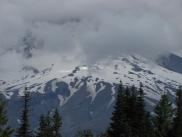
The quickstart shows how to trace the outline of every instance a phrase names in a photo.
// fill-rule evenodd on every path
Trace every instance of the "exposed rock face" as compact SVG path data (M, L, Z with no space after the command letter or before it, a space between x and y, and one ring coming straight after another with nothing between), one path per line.
M8 101L8 112L10 120L10 124L16 127L18 124L18 119L21 105L20 98L23 92L23 88L27 86L32 94L32 98L31 105L32 109L31 116L31 122L32 126L36 127L39 116L53 110L55 108L59 109L63 118L63 135L71 137L78 128L92 128L96 134L97 133L103 130L108 126L110 117L112 112L118 83L121 79L124 85L132 85L139 86L141 81L143 83L145 91L146 108L150 111L152 111L153 107L159 99L161 95L164 91L168 93L172 100L174 99L175 89L182 84L182 73L180 72L180 64L181 58L173 55L172 59L170 60L173 64L168 64L169 60L164 67L139 56L123 56L113 59L107 59L89 67L84 65L76 67L73 70L62 73L59 70L55 69L53 65L49 68L45 68L43 71L30 66L25 67L20 73L20 77L16 80L10 81L0 80L0 89L7 99ZM174 67L173 63L179 65Z
M171 55L161 57L158 61L159 64L164 67L168 69L182 74L182 57L179 56L174 54L169 54Z

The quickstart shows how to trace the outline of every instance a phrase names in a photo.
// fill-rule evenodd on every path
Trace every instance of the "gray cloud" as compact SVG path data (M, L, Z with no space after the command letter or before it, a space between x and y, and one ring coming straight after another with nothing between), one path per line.
M149 58L155 58L161 54L181 49L181 37L182 29L181 25L182 21L182 2L179 0L134 0L86 0L38 0L30 0L26 1L22 0L0 0L0 52L1 56L10 58L11 53L5 51L22 46L20 42L28 30L31 31L34 36L44 44L41 49L33 50L33 58L28 61L19 57L19 52L12 55L18 54L17 55L18 64L21 66L27 63L38 64L43 63L47 64L59 62L74 62L76 57L78 62L92 62L111 55L118 55L122 53L137 53ZM2 57L0 64L4 63Z

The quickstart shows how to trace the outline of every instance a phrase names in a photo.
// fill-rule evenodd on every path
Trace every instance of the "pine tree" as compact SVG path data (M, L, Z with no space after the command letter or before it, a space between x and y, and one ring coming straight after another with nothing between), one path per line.
M172 119L173 113L172 104L169 100L168 96L165 94L163 95L162 95L160 100L156 107L155 108L154 113L155 111L155 115L153 121L154 119L155 132L155 136L158 137L168 137L168 134L171 129L172 125L171 122L172 124Z
M133 137L138 136L138 128L139 130L138 123L139 125L141 121L142 120L138 118L141 111L140 109L142 108L139 108L138 110L137 101L138 91L136 87L134 86L133 85L130 89L130 93L127 99L127 105L126 103L127 108L126 112L125 112L127 116L128 121L131 129L131 134L132 132L131 136Z
M135 91L137 93L135 111L134 119L132 120L133 122L134 123L132 128L134 128L133 136L140 137L152 137L153 135L152 125L151 120L150 113L148 112L146 112L145 107L144 95L143 86L141 82L139 90Z
M126 112L129 108L129 106L127 106L127 99L129 96L129 88L127 88L125 89L122 84L123 83L120 83L117 96L113 114L112 114L110 126L108 130L108 133L109 137L131 137L131 130L126 113Z
M53 133L52 122L52 118L50 117L50 113L48 112L47 116L45 118L44 123L45 121L45 125L44 136L42 137L54 137Z
M45 118L43 114L40 118L39 123L39 127L37 132L35 133L37 134L36 137L44 137L45 135L45 129L46 131L45 122Z
M39 122L39 126L36 137L61 137L60 129L62 125L62 121L60 116L58 110L56 109L52 117L51 118L49 111L48 113L45 117L43 114L40 118Z
M56 108L54 115L53 116L53 120L52 118L53 122L53 129L54 137L61 137L60 129L62 125L62 120L59 113L57 109Z
M142 126L143 128L142 135L140 136L145 137L155 137L153 126L152 122L152 118L149 112L146 112L144 119L144 125Z
M122 84L121 84L119 89L114 110L113 115L111 119L112 121L110 125L110 127L108 131L108 136L111 137L153 137L152 121L151 120L150 113L146 112L145 108L144 93L143 89L142 88L142 83L140 86L139 90L134 86L133 85L130 89L129 87L123 88Z
M174 121L173 134L175 137L182 137L182 88L181 87L177 90L176 97L176 104L177 108L176 109Z
M30 106L29 104L31 99L30 98L30 94L27 90L27 88L25 88L24 95L22 96L23 102L23 107L21 115L20 124L20 126L17 130L17 135L15 136L20 137L31 137L32 135L32 131L31 133L29 122L29 118Z
M137 130L136 132L137 136L141 137L145 137L146 136L145 134L145 130L146 126L145 123L147 119L146 118L145 106L144 97L143 85L141 83L140 88L138 92L137 90L138 94L136 102L136 114L135 112L136 119L133 121L137 121L135 122L136 130Z
M3 100L1 96L0 97L0 137L10 137L13 132L13 131L7 124L8 120L6 116L5 103Z

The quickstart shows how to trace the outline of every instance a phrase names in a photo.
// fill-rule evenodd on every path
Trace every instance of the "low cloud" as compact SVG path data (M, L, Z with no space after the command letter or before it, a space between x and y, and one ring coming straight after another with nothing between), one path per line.
M1 66L11 67L7 64L14 60L19 63L10 63L14 66L18 65L20 68L28 63L36 66L40 66L40 64L48 65L59 62L64 64L65 62L74 64L85 63L92 63L108 56L118 56L123 53L137 53L149 58L155 59L158 55L182 49L181 42L182 44L182 29L181 25L182 21L182 2L179 0L134 0L136 1L128 0L80 0L30 0L26 1L22 0L0 0L0 54L1 58L0 62ZM22 41L28 31L42 44L41 47L31 51L33 55L31 59L26 59L20 56L21 52L11 53L13 51L22 47Z

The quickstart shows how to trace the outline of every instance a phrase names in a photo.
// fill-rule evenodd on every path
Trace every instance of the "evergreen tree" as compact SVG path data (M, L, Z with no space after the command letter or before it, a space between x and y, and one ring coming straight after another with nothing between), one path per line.
M35 136L40 137L61 137L60 129L62 125L62 121L60 116L58 110L56 109L52 117L51 118L49 111L48 113L45 117L43 114L40 118L39 123L39 127L37 133L37 135Z
M123 83L120 83L117 95L116 102L114 109L114 111L111 118L110 128L108 129L108 133L109 137L131 137L131 130L126 113L126 112L129 108L129 106L127 104L127 99L130 95L129 90L129 88L127 88L125 89L122 84Z
M145 109L144 97L144 93L142 87L143 87L141 83L139 91L137 91L138 95L137 94L136 104L135 119L134 118L136 131L134 134L136 136L141 137L145 137L145 125L146 127L145 123L147 119L145 118L146 114Z
M5 103L3 100L1 96L0 97L0 137L10 137L13 132L13 131L7 124L8 120L6 116Z
M111 137L153 137L152 123L151 122L150 113L146 112L145 110L144 93L142 88L142 84L139 89L139 90L134 86L133 85L130 89L129 87L124 88L121 83L119 88L118 95L117 94L116 104L114 110L113 115L111 119L112 121L110 125L110 127L108 131L108 136Z
M133 137L138 136L138 124L141 124L138 122L141 122L141 119L138 119L140 110L138 108L137 110L137 100L138 92L136 87L134 86L133 85L130 89L130 93L128 97L127 98L127 105L126 103L127 108L125 113L126 113L130 128L131 128L131 134L132 132L131 136ZM138 110L138 113L137 111Z
M62 125L62 120L59 113L57 109L56 108L54 115L53 116L53 120L52 118L53 122L53 129L54 137L61 137L60 129Z
M20 124L20 126L17 130L17 135L15 136L20 137L30 137L32 136L32 132L31 132L29 123L29 119L30 105L29 106L30 100L30 94L27 90L27 88L25 88L24 95L22 96L23 102L23 107L21 115Z
M36 131L37 136L35 137L44 137L45 135L46 126L45 128L46 123L45 125L45 118L43 114L40 118L39 123L39 127L37 133Z
M155 137L154 131L152 123L152 118L149 112L146 112L144 119L144 123L143 127L142 125L143 129L141 137Z
M136 102L136 106L135 113L134 117L136 117L132 120L134 124L133 127L134 129L133 136L140 137L152 137L153 135L152 125L151 120L150 113L148 112L146 112L145 107L144 95L143 86L141 82L139 90L135 91L137 93Z
M172 119L173 113L172 104L169 100L168 96L165 94L163 95L162 95L160 100L156 107L155 108L154 113L155 111L155 115L153 121L154 119L155 132L155 136L158 137L168 137L168 134L171 129L172 125L171 122L172 124Z
M44 134L44 136L42 137L54 137L53 133L52 122L52 118L51 118L49 113L48 113L44 120L44 125L45 123L44 128L45 128L43 132Z
M182 137L182 88L181 87L177 90L176 97L176 104L177 108L176 109L174 121L173 134L175 137Z

